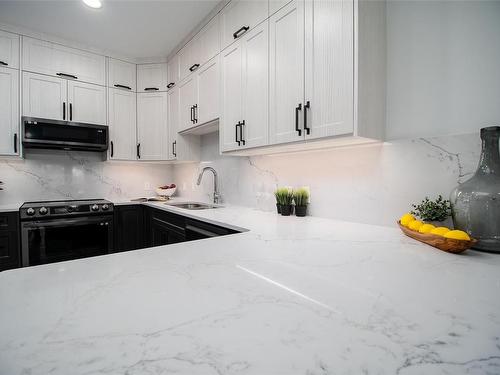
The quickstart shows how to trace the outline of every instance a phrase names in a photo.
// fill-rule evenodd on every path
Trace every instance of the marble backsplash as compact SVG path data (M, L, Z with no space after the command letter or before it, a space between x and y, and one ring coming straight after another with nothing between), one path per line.
M103 162L99 154L86 152L52 151L29 151L24 160L14 159L0 159L0 181L5 182L2 186L4 190L0 192L0 206L22 203L26 201L68 199L105 198L115 201L121 201L144 196L154 195L154 187L172 182L172 167L167 164L160 164L129 162Z
M223 201L232 204L242 205L264 210L275 210L274 191L277 186L309 186L311 191L310 215L359 222L392 226L399 216L410 209L410 203L418 202L426 196L437 197L438 193L446 197L457 184L466 180L476 169L480 153L479 133L443 137L396 140L382 144L268 156L238 157L219 156L218 147L218 134L202 136L202 163L174 165L174 179L179 186L178 195L187 198L208 201L213 188L213 179L208 173L200 186L196 186L195 181L201 167L210 165L218 171Z

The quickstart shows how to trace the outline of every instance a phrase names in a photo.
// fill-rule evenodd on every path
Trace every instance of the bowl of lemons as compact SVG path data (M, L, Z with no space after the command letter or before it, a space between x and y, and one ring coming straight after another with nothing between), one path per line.
M469 236L466 232L459 230L453 230L443 226L438 226L418 220L411 213L405 213L397 223L404 234L412 238L444 251L452 253L460 253L472 247L477 241Z

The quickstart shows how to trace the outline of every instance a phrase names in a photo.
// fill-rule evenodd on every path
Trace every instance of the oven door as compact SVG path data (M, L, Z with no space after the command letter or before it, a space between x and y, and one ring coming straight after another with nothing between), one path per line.
M22 223L22 258L23 266L29 266L56 262L107 254L113 252L113 218L110 214L110 216L88 217L61 219L27 222Z

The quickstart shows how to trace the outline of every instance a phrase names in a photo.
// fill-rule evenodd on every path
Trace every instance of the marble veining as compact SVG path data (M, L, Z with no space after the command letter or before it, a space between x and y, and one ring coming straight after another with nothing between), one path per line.
M0 374L17 374L230 374L498 374L500 367L500 345L499 256L469 251L460 256L444 253L405 237L398 229L317 218L283 217L249 208L229 206L219 209L188 213L193 217L210 222L225 223L250 229L245 233L0 273ZM174 212L187 211L157 203L147 204Z

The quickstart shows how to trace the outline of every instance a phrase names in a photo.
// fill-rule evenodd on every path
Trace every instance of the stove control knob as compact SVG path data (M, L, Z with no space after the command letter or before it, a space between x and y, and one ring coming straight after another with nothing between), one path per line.
M91 206L91 210L93 211L97 211L99 210L99 206L96 204L95 204Z
M35 214L35 210L34 209L30 207L30 209L29 207L26 211L26 214L29 216L33 216Z
M104 210L105 211L109 209L109 205L107 204L103 204L102 206L102 210Z
M42 215L46 215L48 213L48 209L45 207L41 207L39 210L39 214Z

